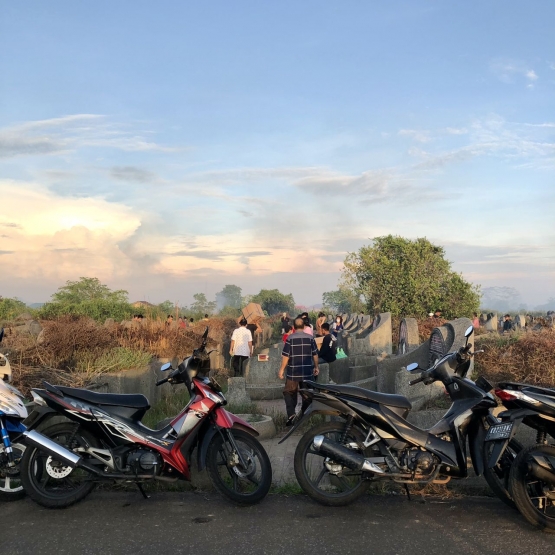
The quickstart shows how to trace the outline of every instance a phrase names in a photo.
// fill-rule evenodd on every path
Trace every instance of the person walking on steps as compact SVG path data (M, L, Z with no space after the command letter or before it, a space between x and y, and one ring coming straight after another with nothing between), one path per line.
M295 411L298 398L299 388L303 386L303 382L319 374L318 351L314 338L303 331L305 324L302 318L296 318L294 322L294 333L289 336L285 342L282 354L282 361L278 376L280 380L286 378L283 394L288 418L286 424L288 426L292 425L296 416ZM303 397L301 410L304 412L310 404L310 400Z
M247 320L243 318L239 323L240 327L234 330L231 339L230 354L233 358L232 365L233 363L234 377L244 377L243 366L245 362L253 354L253 343L251 331L247 327Z

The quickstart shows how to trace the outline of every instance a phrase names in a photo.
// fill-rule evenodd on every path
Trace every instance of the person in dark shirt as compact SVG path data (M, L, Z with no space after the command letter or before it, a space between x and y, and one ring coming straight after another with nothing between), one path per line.
M512 331L513 327L513 323L511 319L509 314L505 314L504 318L503 327L503 333Z
M285 387L283 393L288 419L285 425L289 426L293 424L298 397L299 389L303 386L303 382L311 379L319 374L318 359L318 352L314 338L304 332L304 320L297 317L294 322L294 333L289 336L285 342L282 353L282 362L278 375L280 379L286 378ZM304 412L310 404L310 399L303 397L301 411Z
M330 325L326 322L321 325L323 339L322 344L319 351L319 363L330 363L336 360L335 349L333 345L333 337L330 332Z

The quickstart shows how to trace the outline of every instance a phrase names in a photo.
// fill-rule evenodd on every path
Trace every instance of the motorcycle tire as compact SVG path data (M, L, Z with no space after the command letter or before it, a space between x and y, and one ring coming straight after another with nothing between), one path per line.
M59 509L68 507L82 500L89 495L96 485L91 474L82 468L71 468L58 461L39 448L31 446L27 448L21 462L21 479L26 492L33 501L46 508ZM96 446L97 442L94 437L83 429L76 430L77 425L69 422L54 425L44 429L41 433L57 443L72 451L77 448L89 445Z
M531 460L530 455L549 457L553 460L555 459L555 445L539 444L523 449L517 456L512 466L509 479L509 484L512 497L519 511L529 523L537 528L549 533L555 533L555 486L539 479L532 474L529 467Z
M327 470L326 463L331 463L325 455L312 449L314 436L323 435L334 441L340 441L345 429L345 422L326 422L312 428L303 435L296 449L294 459L294 468L296 477L302 489L313 499L321 504L329 506L344 506L353 502L366 492L369 486L369 482L364 480L361 472L356 472L348 469L340 476L332 474ZM352 426L344 443L355 442L362 446L365 436L358 428ZM362 447L359 451L363 451Z
M235 503L242 505L251 505L261 502L269 491L272 481L272 470L270 460L264 448L254 436L242 430L230 429L216 434L208 447L206 464L209 476L215 488L223 495ZM227 435L228 433L232 434L246 467L244 467Z
M491 489L502 502L514 509L517 509L509 490L509 477L512 464L518 454L522 451L523 447L517 440L512 439L499 460L497 465L492 469L487 466L494 444L493 442L484 442L483 455L485 464L484 473L484 477Z
M20 471L20 462L25 450L25 445L16 443L12 444L14 456L19 459L19 463L14 467L4 467L0 468L0 502L8 502L20 500L26 496L24 488L21 482Z

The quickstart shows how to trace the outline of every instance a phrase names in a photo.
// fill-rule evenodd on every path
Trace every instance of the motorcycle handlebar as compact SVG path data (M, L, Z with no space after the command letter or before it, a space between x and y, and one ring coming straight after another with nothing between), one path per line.
M156 382L155 386L159 386L169 381L169 377L162 379Z

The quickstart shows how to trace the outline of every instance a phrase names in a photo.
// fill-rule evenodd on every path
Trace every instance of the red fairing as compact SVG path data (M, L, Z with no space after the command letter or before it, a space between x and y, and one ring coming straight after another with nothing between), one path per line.
M215 420L217 425L223 428L232 428L235 423L239 424L252 430L258 436L258 432L249 424L245 421L233 414L229 412L222 408L218 408L215 412Z

